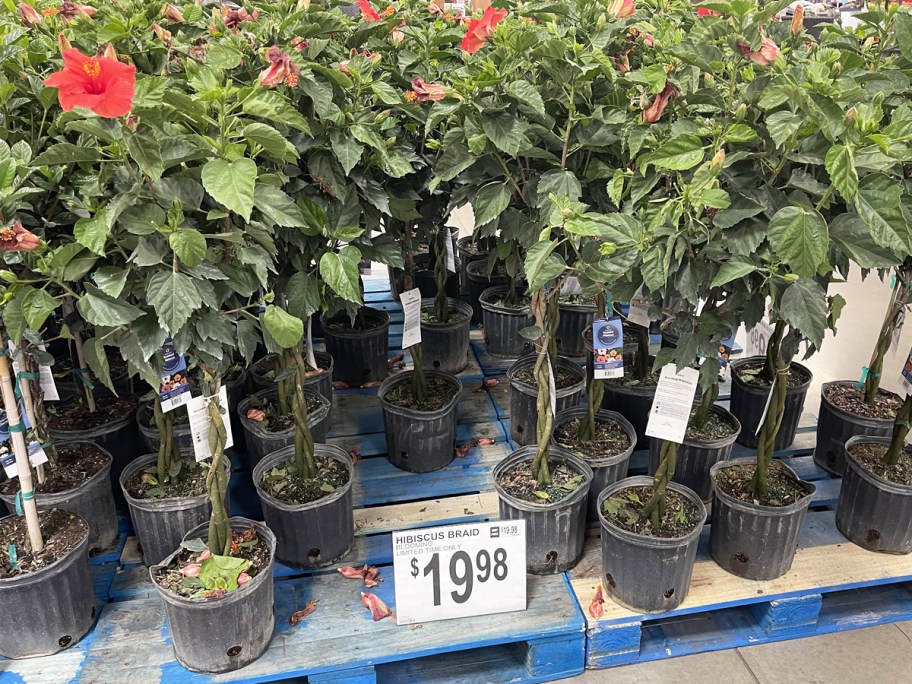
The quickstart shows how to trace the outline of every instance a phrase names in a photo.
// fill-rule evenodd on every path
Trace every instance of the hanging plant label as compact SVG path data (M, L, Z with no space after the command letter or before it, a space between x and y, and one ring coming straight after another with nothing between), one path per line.
M455 273L456 269L455 262L455 257L452 236L448 233L446 241L447 261L447 268L449 272Z
M404 292L399 296L402 303L404 315L404 322L402 344L402 348L404 349L421 343L421 321L420 317L421 305L421 294L419 288L415 288Z
M217 401L220 413L223 417L222 421L226 432L225 450L233 446L233 438L230 420L228 418L228 410L227 387L222 384L217 397L194 397L187 404L195 457L196 461L200 462L212 457L209 442L210 419L208 405L210 401Z
M36 468L40 465L48 462L48 458L41 444L37 441L32 441L27 448L29 460L32 467Z
M593 370L595 379L622 378L624 373L623 366L623 334L622 321L620 317L615 316L607 319L600 319L593 322Z
M17 478L18 472L15 456L8 444L3 444L0 448L0 464L3 468L6 475L9 479Z
M767 417L778 378L778 374L774 379L770 387L769 393L766 401L765 406L755 431L755 435L759 435L762 429Z
M187 371L187 366L185 357L175 351L172 339L167 339L160 350L163 360L159 395L163 412L169 412L178 407L187 404L191 398L191 388Z
M729 337L721 340L719 348L718 359L722 369L723 370L727 369L730 361L730 356L735 343L735 335L733 334Z
M562 282L560 294L563 297L577 295L581 293L581 288L578 277L574 276L569 276Z
M900 379L903 387L907 394L912 394L912 350L910 350L901 372L901 377Z
M642 327L648 328L651 324L651 320L649 316L649 303L640 291L630 299L627 318L629 322Z
M685 436L699 378L699 370L691 368L685 368L678 372L673 364L668 364L662 368L651 409L645 435L681 444Z
M52 371L51 366L39 365L39 384L42 391L44 400L58 401L60 397ZM18 376L21 370L20 364L15 358L16 346L10 339L8 342L10 354L13 359L12 363L14 374ZM42 351L46 351L46 346L43 344L37 346Z

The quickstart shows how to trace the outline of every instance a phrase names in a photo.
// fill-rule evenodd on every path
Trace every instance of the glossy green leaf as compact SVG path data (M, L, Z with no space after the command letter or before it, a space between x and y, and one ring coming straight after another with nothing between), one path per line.
M826 260L829 241L827 223L817 211L803 207L787 206L777 212L770 221L768 228L769 239L777 255L790 266L791 271L803 277L812 277L820 266Z

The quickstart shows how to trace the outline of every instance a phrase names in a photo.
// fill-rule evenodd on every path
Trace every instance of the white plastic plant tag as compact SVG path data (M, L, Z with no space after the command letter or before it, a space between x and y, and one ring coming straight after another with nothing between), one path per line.
M628 321L639 326L649 328L651 321L649 315L649 303L642 294L639 292L631 298L629 305L629 309L627 317Z
M906 314L905 310L900 310L895 327L892 334L891 343L891 349L892 353L896 353L898 349L898 346L902 332L902 328L905 320Z
M581 293L581 288L578 277L573 276L569 276L562 282L560 295L566 297L576 295Z
M52 371L50 366L39 365L39 384L42 391L44 400L56 401L60 399L59 394ZM18 375L21 369L19 364L15 359L16 346L11 340L8 342L10 354L13 359L12 363L14 374ZM46 351L46 346L42 343L38 348L42 351Z
M748 331L747 339L746 352L747 356L762 356L766 354L769 341L773 334L773 329L767 320L763 319L756 326Z
M9 443L0 444L0 462L7 477L11 479L18 477L18 470L15 456Z
M446 248L447 254L447 268L449 272L456 273L455 257L452 237L447 230Z
M421 343L421 322L420 318L421 306L421 294L419 288L415 288L404 292L399 296L402 303L404 315L404 322L402 344L402 348L405 349Z
M601 319L593 321L593 371L595 379L621 378L624 374L623 363L623 334L622 321L620 317L615 316L608 319Z
M308 317L306 332L306 361L312 369L318 369L318 367L314 353L312 337L312 317Z
M552 416L556 417L557 394L556 383L553 368L549 354L547 356L549 384L550 405Z
M41 444L37 441L32 441L27 448L29 460L32 467L36 468L40 465L48 462L48 458Z
M770 389L766 403L754 435L759 435L768 414L776 384L778 380L778 375L777 375L770 387Z
M910 350L901 372L901 377L900 379L904 389L907 394L912 394L912 350Z
M210 419L208 409L208 403L211 399L201 396L192 398L187 405L196 462L204 461L212 456L209 444L209 435ZM226 442L224 448L227 449L233 446L233 438L228 410L227 390L226 386L222 384L217 399L226 432Z
M646 432L647 436L681 444L685 436L699 378L699 370L691 368L686 368L677 373L674 364L668 364L662 368L653 403L650 412Z

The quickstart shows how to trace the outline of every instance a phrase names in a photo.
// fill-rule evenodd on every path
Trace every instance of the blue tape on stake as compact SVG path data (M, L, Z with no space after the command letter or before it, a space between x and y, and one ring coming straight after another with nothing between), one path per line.
M891 290L895 289L896 285L897 279L895 274L893 274L891 278Z
M862 389L870 372L870 368L866 366L862 366L862 374L860 379L856 386L857 389ZM881 374L877 373L872 376L880 379Z
M19 424L9 426L9 432L16 432L23 433L27 430L24 424L20 422Z
M7 551L9 560L13 570L18 570L18 556L16 546L12 544L10 544Z
M94 389L95 387L93 383L89 380L89 376L91 372L89 368L75 368L72 370L72 374L81 381L83 385L90 389Z
M32 491L24 494L21 490L17 492L15 499L15 507L17 515L21 517L24 516L24 511L22 505L22 501L29 501L34 499L34 491Z

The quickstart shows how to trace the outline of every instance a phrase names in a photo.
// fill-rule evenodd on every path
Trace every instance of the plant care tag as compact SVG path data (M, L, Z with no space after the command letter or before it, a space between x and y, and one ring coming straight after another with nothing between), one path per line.
M29 460L32 467L36 468L40 465L48 462L48 458L41 444L37 441L32 441L27 448Z
M404 315L404 322L402 344L402 348L404 349L421 343L421 322L420 318L421 306L421 294L419 288L415 288L404 292L399 296L402 303Z
M548 369L549 387L550 403L551 413L553 417L556 417L557 396L556 381L553 368L550 357L550 353L547 356Z
M186 360L184 356L176 352L173 345L173 341L169 338L165 342L160 350L163 360L159 395L163 412L168 412L189 402L191 398L191 387L188 376Z
M39 384L42 391L44 400L56 401L60 399L59 393L56 385L51 366L39 365ZM15 359L16 345L10 340L8 344L10 353L13 359L12 363L14 374L18 376L21 370L20 365ZM37 347L42 351L46 351L46 346L42 344Z
M640 291L630 299L627 319L633 324L648 328L651 323L649 315L649 303Z
M735 335L733 334L729 337L721 340L719 347L718 360L723 371L728 367L730 360L731 353L735 343Z
M208 404L216 399L201 396L190 399L187 404L195 457L198 463L212 456L209 444L209 436L210 420ZM227 387L223 384L219 391L217 399L222 420L227 434L224 448L227 449L233 446L233 437L228 410Z
M399 626L435 620L494 614L523 610L527 608L526 541L526 520L517 519L408 530L392 534L396 622ZM375 592L381 595L386 585L381 585Z
M319 369L315 358L312 337L312 316L307 319L306 340L306 362L312 369L317 370Z
M892 335L891 342L891 350L893 354L897 352L899 343L906 314L905 310L903 309L899 311Z
M912 394L912 351L911 349L901 372L901 382L907 394Z
M568 276L561 285L560 296L567 297L580 294L581 292L581 286L578 277L572 276Z
M650 412L646 432L647 436L681 444L685 436L699 378L699 370L692 368L686 368L677 373L674 363L663 366Z
M624 373L623 366L623 334L622 321L620 317L615 316L608 319L594 320L593 325L593 371L595 379L622 378Z
M768 414L776 384L778 380L778 374L771 385L767 400L756 429L755 431L755 435L759 435Z
M757 325L748 331L746 351L747 356L762 356L766 354L769 341L773 334L773 329L767 320L761 320Z
M452 235L447 231L446 247L447 255L447 268L449 272L456 273L455 256Z
M15 456L9 442L6 442L0 445L0 462L6 475L10 480L18 476L18 470Z

